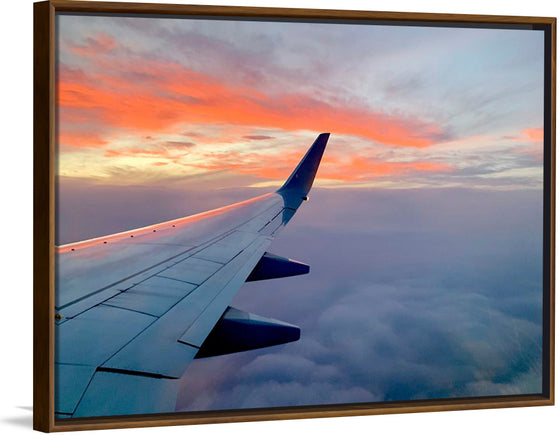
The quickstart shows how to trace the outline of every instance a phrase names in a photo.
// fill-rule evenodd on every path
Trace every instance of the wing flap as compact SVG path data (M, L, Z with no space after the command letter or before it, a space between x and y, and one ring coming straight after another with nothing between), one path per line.
M156 246L148 244L137 244L115 243L94 246L80 250L66 252L59 254L56 260L56 284L57 288L55 305L58 309L62 309L72 303L83 299L130 277L191 249L191 247L172 245L164 245Z
M63 319L69 319L73 318L86 311L92 307L92 305L98 305L115 296L122 292L117 288L110 288L108 289L102 290L86 298L79 300L65 308L57 310L57 314Z
M194 257L225 264L231 260L254 241L256 236L255 233L236 231L238 230L232 232L196 253ZM262 213L266 216L270 214L270 210L266 213Z
M232 246L226 246L218 242L202 250L193 256L195 258L199 258L205 260L211 261L216 263L225 264L228 262L241 252L243 250L241 248Z
M56 326L55 343L55 362L70 364L99 366L123 346L155 321L155 317L123 309L100 305L89 310L75 318Z
M55 408L58 413L73 414L80 399L95 372L96 367L71 364L57 364L55 366Z
M158 274L158 276L174 279L189 283L196 285L199 285L205 281L220 269L224 265L215 262L193 257L190 257L185 260L170 267Z
M92 416L102 416L155 413L174 411L179 385L177 380L160 379L136 375L97 371L94 376L75 412L73 417Z
M195 285L172 279L156 276L154 276L132 288L108 300L103 304L149 314L153 316L160 317L181 299L191 293L196 287Z
M102 366L108 369L116 369L155 374L170 377L180 377L198 351L198 346L200 346L233 297L262 255L270 242L268 238L259 237L239 255L212 275L206 281L175 305L162 317L123 348ZM181 344L178 340L183 336L187 338Z
M216 323L220 318L224 312L224 308L229 304L265 251L266 247L270 244L270 240L262 237L260 237L240 255L240 261L228 271L224 271L224 277L228 281L210 302L197 318L184 332L178 339L180 342L200 347Z

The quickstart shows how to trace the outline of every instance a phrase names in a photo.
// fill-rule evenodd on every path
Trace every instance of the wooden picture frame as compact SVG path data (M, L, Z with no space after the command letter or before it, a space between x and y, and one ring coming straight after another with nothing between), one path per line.
M554 405L554 331L555 199L556 81L556 18L352 11L209 6L90 2L54 0L36 3L34 9L34 333L34 429L46 432L78 430L250 421L437 411ZM55 419L54 402L55 255L55 155L57 110L55 98L55 64L56 34L55 15L62 12L108 14L139 14L184 16L225 17L230 19L316 21L347 23L368 20L377 24L392 23L442 26L491 27L525 26L544 31L544 69L545 73L543 133L544 154L543 263L543 299L542 394L533 394L358 403L212 411L69 419Z

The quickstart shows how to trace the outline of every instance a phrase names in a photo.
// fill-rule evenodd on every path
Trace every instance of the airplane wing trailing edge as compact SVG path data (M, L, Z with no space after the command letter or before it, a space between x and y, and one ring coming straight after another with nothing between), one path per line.
M267 250L273 239L292 217L310 190L329 136L324 133L319 135L307 153L282 187L275 192L211 211L133 230L57 247L55 262L55 415L59 418L174 412L180 379L192 360L286 343L300 339L300 329L294 325L241 311L228 305L244 282L304 274L310 271L306 264L271 254Z

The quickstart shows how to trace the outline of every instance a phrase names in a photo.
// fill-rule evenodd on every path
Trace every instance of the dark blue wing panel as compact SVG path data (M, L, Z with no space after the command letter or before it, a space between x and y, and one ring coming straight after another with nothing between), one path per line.
M311 188L329 137L329 133L322 133L317 138L301 161L285 183L277 192L284 197L287 208L297 209L307 195Z

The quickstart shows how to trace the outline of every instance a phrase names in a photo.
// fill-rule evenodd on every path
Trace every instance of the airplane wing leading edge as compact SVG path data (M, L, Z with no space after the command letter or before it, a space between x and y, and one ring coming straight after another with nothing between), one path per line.
M238 310L229 304L244 282L307 274L310 268L305 264L267 252L274 237L290 220L310 190L329 136L324 133L319 135L283 186L275 192L215 210L125 232L61 246L56 249L55 344L55 416L61 418L174 412L180 379L192 360L265 347L298 340L301 332L297 326Z

